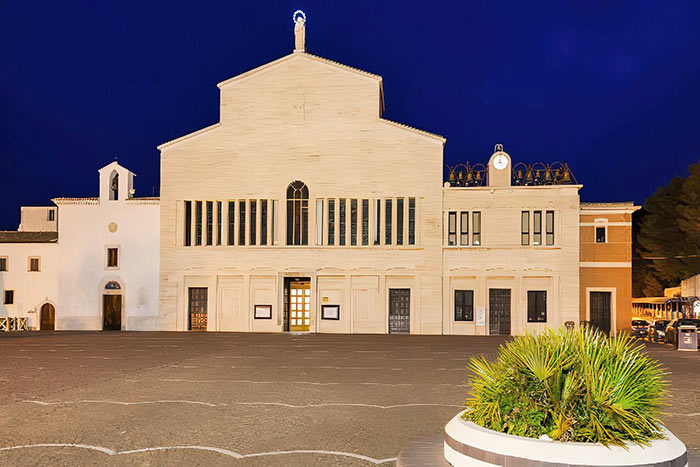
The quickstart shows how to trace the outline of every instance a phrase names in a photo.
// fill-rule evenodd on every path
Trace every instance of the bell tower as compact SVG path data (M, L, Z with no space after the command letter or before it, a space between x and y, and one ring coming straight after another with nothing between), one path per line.
M496 144L492 155L488 164L488 186L510 186L512 173L511 159L508 153L504 152L502 144Z

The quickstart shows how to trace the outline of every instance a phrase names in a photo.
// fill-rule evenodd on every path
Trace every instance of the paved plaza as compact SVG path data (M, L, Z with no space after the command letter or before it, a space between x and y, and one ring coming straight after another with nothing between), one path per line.
M467 392L465 364L469 356L482 353L492 358L504 338L443 336L239 334L196 333L62 332L0 335L0 465L235 465L239 466L326 465L392 465L399 452L413 440L441 432L446 422L458 412ZM649 352L664 363L670 372L670 394L665 423L685 442L695 456L700 448L700 354L678 352L661 345L648 344Z

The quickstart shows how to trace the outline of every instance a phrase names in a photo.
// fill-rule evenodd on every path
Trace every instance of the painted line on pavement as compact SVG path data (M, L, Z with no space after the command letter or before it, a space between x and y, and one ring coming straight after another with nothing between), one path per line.
M290 408L313 408L342 406L353 407L363 407L385 409L426 406L463 408L462 405L434 403L414 403L387 405L383 405L359 403L334 403L302 404L298 405L278 402L242 402L222 403L218 404L199 401L179 400L165 400L143 401L130 402L106 400L88 400L48 402L36 400L23 400L22 403L31 403L44 406L80 404L110 404L126 406L153 404L175 404L179 403L184 404L200 405L210 407L216 407L240 405L265 405L278 406Z
M353 453L339 451L319 450L295 450L266 452L246 454L242 454L226 449L209 446L183 445L184 446L163 446L121 451L115 451L111 449L100 446L96 446L84 444L64 443L42 443L36 444L5 447L0 448L0 452L32 448L44 448L48 447L57 448L64 448L66 447L93 450L112 456L117 455L124 455L151 452L184 449L206 451L213 452L237 459L242 459L254 457L274 456L294 454L313 454L330 455L348 457L366 461L377 465L396 461L396 457L384 459L376 459L369 456Z

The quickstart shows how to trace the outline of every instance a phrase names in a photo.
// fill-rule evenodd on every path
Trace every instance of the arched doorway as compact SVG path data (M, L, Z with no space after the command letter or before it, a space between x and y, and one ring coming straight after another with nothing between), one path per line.
M41 306L40 313L40 330L55 330L55 308L51 303L46 303Z
M103 292L103 330L121 330L122 312L122 294L121 285L116 281L108 281Z

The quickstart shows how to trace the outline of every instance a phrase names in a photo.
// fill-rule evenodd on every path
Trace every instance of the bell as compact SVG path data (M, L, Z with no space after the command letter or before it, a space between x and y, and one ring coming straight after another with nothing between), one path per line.
M470 182L473 180L473 174L471 170L469 173L468 171L467 177L467 181Z
M481 173L482 172L478 171L476 173L476 179L478 182L481 178Z
M545 180L547 181L551 181L552 177L551 171L548 169L547 168L545 175Z
M450 182L454 182L455 178L454 172L452 171L450 171L450 173L449 178Z

